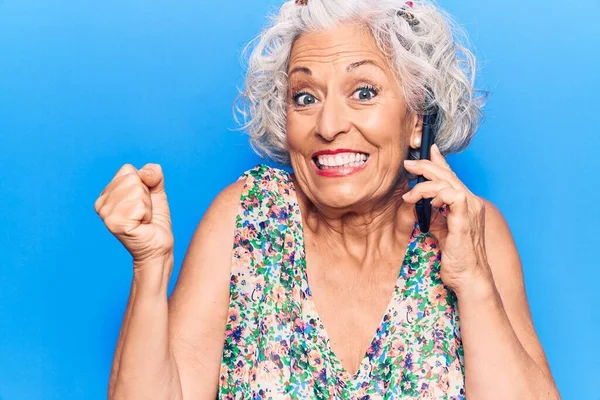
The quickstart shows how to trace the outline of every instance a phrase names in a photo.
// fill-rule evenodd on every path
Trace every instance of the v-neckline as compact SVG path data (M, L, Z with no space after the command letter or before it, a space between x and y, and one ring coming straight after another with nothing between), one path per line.
M353 373L347 370L331 346L331 341L328 333L318 312L308 280L306 257L306 247L304 225L300 203L295 183L292 177L292 174L288 173L288 177L292 191L293 199L298 209L298 213L292 213L294 219L302 239L299 244L300 256L304 261L300 266L301 279L306 286L306 301L313 310L316 323L316 330L326 346L326 351L331 361L333 362L335 371L339 378L348 383L353 382L357 379L365 368L365 364L370 362L369 357L369 350L379 337L379 333L383 328L385 322L385 318L389 313L396 299L400 296L400 291L404 288L399 285L406 268L411 249L414 243L418 244L418 238L426 233L421 232L416 218L407 244L399 271L394 285L394 289L378 325L358 365L357 370Z

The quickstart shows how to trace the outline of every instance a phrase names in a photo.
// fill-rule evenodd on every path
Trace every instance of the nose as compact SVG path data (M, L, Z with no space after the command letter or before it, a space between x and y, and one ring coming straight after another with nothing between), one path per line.
M333 141L338 135L350 132L351 123L347 117L343 101L344 100L333 97L328 97L324 102L320 112L317 128L317 134L325 140L329 142Z

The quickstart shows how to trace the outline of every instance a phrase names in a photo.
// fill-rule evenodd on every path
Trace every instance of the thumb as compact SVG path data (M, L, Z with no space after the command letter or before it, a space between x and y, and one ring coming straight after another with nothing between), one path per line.
M147 164L139 170L139 175L144 184L150 189L150 193L153 194L164 193L164 177L161 166L158 164L154 164L151 163Z

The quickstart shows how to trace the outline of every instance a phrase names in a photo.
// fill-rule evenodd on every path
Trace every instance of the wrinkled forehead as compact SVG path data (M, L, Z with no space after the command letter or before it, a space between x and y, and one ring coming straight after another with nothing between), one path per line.
M391 63L379 47L374 37L367 28L357 25L346 24L323 30L305 33L299 36L292 46L288 68L288 73L299 66L305 66L312 69L323 67L346 66L359 61L370 60L386 72L392 72Z

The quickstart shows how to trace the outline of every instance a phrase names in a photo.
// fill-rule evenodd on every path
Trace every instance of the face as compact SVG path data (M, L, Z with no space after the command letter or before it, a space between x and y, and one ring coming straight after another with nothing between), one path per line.
M418 115L409 113L397 76L392 67L368 31L352 25L343 25L327 31L304 34L297 39L292 48L288 73L287 137L291 162L298 183L305 195L316 205L336 209L352 208L385 198L397 185L398 177L404 176L403 161L411 144L417 147L421 132L421 124Z

